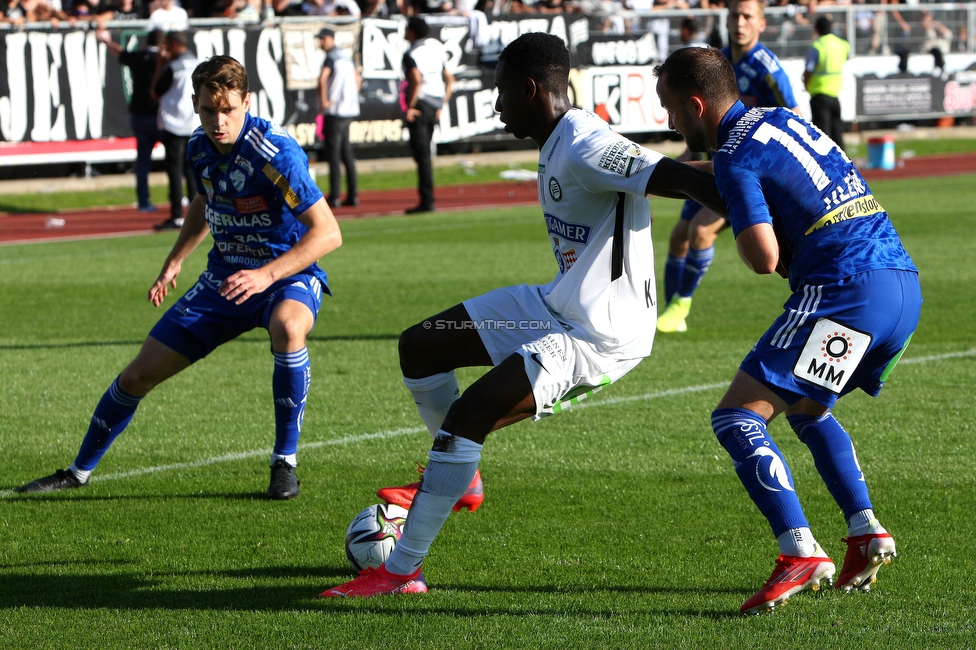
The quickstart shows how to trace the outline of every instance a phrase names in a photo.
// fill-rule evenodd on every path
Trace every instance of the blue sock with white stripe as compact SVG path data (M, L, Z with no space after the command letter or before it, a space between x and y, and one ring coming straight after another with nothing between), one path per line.
M873 509L864 477L857 460L855 451L850 436L834 417L830 411L821 417L806 415L791 415L786 418L800 440L810 449L816 467L827 487L848 520L858 512Z
M714 257L714 245L704 249L689 248L677 289L677 295L681 297L691 297L697 288L712 262Z
M272 383L275 411L276 437L273 456L286 456L291 457L296 454L311 376L310 362L307 347L294 352L274 352L274 367Z
M665 305L671 301L678 288L681 276L685 265L685 258L668 254L664 272L664 279Z
M97 465L114 440L129 424L142 398L128 394L119 387L118 376L101 398L93 414L89 427L73 465L76 469L90 473Z
M791 529L810 528L794 489L792 477L782 454L768 434L766 421L757 414L747 409L735 408L724 408L713 411L711 420L713 429L719 441L731 456L736 473L759 510L767 519L776 537Z

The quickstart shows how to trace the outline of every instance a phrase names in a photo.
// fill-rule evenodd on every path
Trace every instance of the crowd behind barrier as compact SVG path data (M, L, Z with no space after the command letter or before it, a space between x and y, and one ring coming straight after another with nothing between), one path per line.
M447 50L457 85L434 139L439 144L490 140L509 141L494 113L493 65L499 51L522 32L544 31L562 36L572 56L571 94L576 105L595 111L622 133L668 132L667 118L654 92L653 66L682 44L682 26L694 21L702 40L719 47L727 42L724 6L708 0L651 3L584 0L507 0L496 4L461 0L360 0L184 0L193 51L202 59L221 52L240 58L253 73L253 113L285 125L306 149L315 149L316 85L324 54L316 46L315 35L324 25L335 28L337 44L352 54L363 77L361 118L351 124L350 137L357 148L406 143L399 97L406 16L421 12ZM94 37L98 29L106 29L129 50L139 47L151 26L165 26L154 14L156 5L170 0L73 0L9 0L0 27L0 150L0 166L54 162L111 160L114 154L77 148L80 141L111 141L116 160L130 160L128 148L111 139L130 138L126 113L128 74ZM802 112L809 107L802 81L803 59L813 39L813 23L818 15L830 15L835 33L852 43L840 105L846 122L933 119L948 116L969 121L976 110L976 1L963 3L873 4L793 4L769 6L763 42L778 55L792 81Z

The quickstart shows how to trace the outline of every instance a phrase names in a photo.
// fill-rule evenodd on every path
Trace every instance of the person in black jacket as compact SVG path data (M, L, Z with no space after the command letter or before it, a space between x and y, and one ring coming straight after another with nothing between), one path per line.
M131 79L131 95L129 99L130 126L136 140L136 163L135 167L138 207L140 211L155 211L155 206L150 202L148 178L151 167L151 155L156 144L161 141L161 135L157 124L158 102L152 98L152 81L156 69L159 45L164 37L164 32L157 30L151 31L146 38L146 45L143 49L127 50L113 41L110 33L106 30L99 30L95 36L119 59L120 63L128 68Z

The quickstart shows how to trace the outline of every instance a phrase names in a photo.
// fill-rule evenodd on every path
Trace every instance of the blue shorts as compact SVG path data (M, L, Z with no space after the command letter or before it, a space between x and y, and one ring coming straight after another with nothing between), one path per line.
M200 360L219 346L259 326L267 329L274 309L282 300L295 300L306 305L316 319L322 300L322 283L312 274L298 274L277 282L262 293L251 297L239 305L219 295L218 291L224 279L234 272L209 269L202 273L197 282L166 312L148 334L193 362Z
M789 405L806 397L831 408L839 397L859 388L874 397L879 394L888 375L906 347L918 324L922 300L917 272L883 269L858 274L836 283L818 286L806 285L793 294L784 306L785 311L765 333L739 366L741 370L770 388Z

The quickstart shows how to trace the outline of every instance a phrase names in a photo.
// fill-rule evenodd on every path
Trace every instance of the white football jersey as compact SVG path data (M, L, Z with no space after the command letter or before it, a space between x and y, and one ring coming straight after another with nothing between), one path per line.
M538 171L538 192L559 272L543 291L544 300L560 321L572 328L571 333L590 342L606 354L619 358L636 358L650 355L656 324L656 294L650 208L645 193L648 180L663 155L640 146L612 131L607 123L591 112L574 108L565 114L540 151Z

